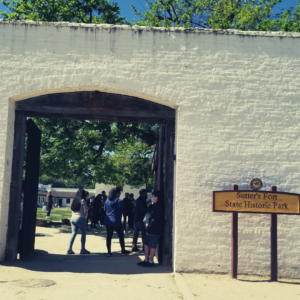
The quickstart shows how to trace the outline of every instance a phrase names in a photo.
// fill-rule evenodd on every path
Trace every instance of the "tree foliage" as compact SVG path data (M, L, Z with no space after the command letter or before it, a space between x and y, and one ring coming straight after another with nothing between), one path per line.
M0 0L9 11L0 13L6 18L14 20L28 20L54 22L62 22L62 21L78 23L97 23L118 24L122 24L126 23L124 18L120 14L120 9L116 2L109 3L109 0L9 0Z
M194 27L220 29L255 30L266 31L289 31L300 32L300 3L294 11L293 8L277 13L274 13L274 8L283 0L146 0L147 9L143 14L133 6L134 12L140 19L136 24L145 26L184 27Z
M89 121L46 119L34 119L34 121L42 132L41 156L40 175L51 177L57 179L62 179L80 183L85 182L89 185L99 182L99 183L112 184L119 186L123 186L127 184L134 187L139 187L145 184L151 184L152 180L151 166L149 162L153 153L158 134L159 126L146 124L116 123Z
M53 186L51 187L60 188L76 188L80 189L85 188L91 188L91 189L95 188L95 184L92 182L83 177L82 178L78 178L75 180L71 180L57 179L44 175L39 178L39 183L44 185L48 185L50 184Z

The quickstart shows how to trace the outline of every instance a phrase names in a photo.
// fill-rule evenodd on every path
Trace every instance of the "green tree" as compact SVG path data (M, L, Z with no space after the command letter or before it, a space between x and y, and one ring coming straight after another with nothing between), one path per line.
M95 184L92 182L83 177L79 178L78 178L75 180L70 180L56 179L51 177L45 176L47 175L42 175L39 179L39 183L44 184L42 185L47 185L51 184L53 186L51 187L62 188L95 188Z
M300 31L300 3L295 10L291 9L277 13L273 13L274 9L283 0L146 0L146 4L148 8L146 12L142 13L133 6L134 12L140 19L137 23L138 25L151 26L178 27L194 27L220 29L255 30L266 31Z
M96 23L119 24L123 24L127 23L124 18L120 14L120 9L116 2L109 3L109 0L9 0L11 1L4 0L0 0L7 8L9 12L2 12L1 15L12 20L32 20L36 21L59 22L63 21L77 23Z
M147 124L114 123L91 121L63 120L36 118L35 122L42 132L41 154L40 175L58 179L68 180L65 185L69 186L72 182L76 182L77 188L81 184L92 185L98 182L108 184L112 184L120 186L127 184L133 187L138 187L144 184L151 184L152 180L151 167L149 161L152 156L158 135L159 126Z

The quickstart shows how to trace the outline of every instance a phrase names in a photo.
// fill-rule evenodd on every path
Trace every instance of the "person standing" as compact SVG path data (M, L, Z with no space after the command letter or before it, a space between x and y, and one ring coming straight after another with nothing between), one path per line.
M129 193L127 193L126 192L125 197L123 200L124 209L123 218L123 224L124 232L126 232L126 222L128 219L128 224L129 230L131 229L130 227L132 212L132 204L130 199L129 198Z
M151 216L149 221L149 225L147 226L145 240L144 238L145 257L144 261L138 263L139 266L146 267L154 267L155 265L153 261L156 250L157 244L158 246L160 236L163 234L164 224L164 203L163 203L160 191L155 191L152 193L152 197L151 201L152 203L149 207L148 211Z
M113 232L116 231L118 235L121 248L121 255L129 255L130 251L125 250L125 246L123 228L121 219L123 211L124 211L123 202L121 199L119 199L121 193L118 188L114 188L110 190L108 198L105 203L104 207L106 214L105 218L105 222L107 233L106 243L108 252L106 256L110 257L112 256L111 249L111 241L113 236Z
M100 194L99 193L94 199L91 204L91 228L96 228L96 225L98 225L99 217L100 213L101 199L102 198Z
M47 214L46 218L50 218L50 214L53 206L53 196L51 195L51 191L49 191L47 197L46 196L47 202Z
M140 232L141 232L143 244L146 233L145 222L144 224L143 220L147 211L147 205L146 201L147 197L147 192L144 188L139 191L140 196L136 201L136 203L134 215L134 221L135 229L133 237L132 251L135 252L141 251L140 250L137 246L138 237Z
M89 220L91 217L91 205L90 200L88 196L89 196L89 192L87 191L85 191L86 195L87 209L86 227L86 230L89 231L91 230L88 228L88 224Z
M104 208L105 203L107 199L107 196L105 191L102 191L101 196L102 196L101 200L100 217L100 225L103 226L105 225L105 216L106 214Z
M134 198L134 194L131 193L129 196L129 198L131 202L131 210L130 214L128 218L128 224L130 231L130 233L133 233L134 231L134 216L135 206L136 202Z
M78 190L73 200L71 205L72 215L71 220L72 232L69 245L69 250L68 248L67 254L75 254L72 249L73 244L79 229L80 229L81 233L81 249L80 254L90 254L90 252L85 249L86 237L86 219L88 215L87 210L87 198L85 190L81 189L83 190Z

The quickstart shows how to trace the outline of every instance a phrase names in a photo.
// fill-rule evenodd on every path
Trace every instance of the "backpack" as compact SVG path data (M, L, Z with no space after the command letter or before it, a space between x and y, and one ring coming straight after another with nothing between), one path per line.
M80 200L76 197L72 202L71 206L71 210L74 212L79 212L81 207L81 200Z

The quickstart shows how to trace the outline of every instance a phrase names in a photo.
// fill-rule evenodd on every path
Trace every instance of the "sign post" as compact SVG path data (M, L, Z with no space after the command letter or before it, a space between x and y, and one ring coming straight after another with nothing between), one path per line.
M271 216L270 225L270 229L271 249L271 281L277 281L278 277L278 265L277 246L277 215L276 213L272 213ZM270 189L273 192L277 192L277 187L273 185L272 185Z
M231 277L237 279L238 259L238 213L250 213L271 214L270 232L271 240L271 281L277 281L278 266L277 255L277 214L298 215L300 214L300 195L291 193L277 192L277 186L271 186L271 191L257 191L263 185L260 179L256 178L250 182L254 187L252 191L246 190L238 190L238 184L232 184L232 190L224 191L213 191L212 212L228 212L232 213L231 228Z
M238 259L238 214L237 212L233 212L232 214L231 231L231 278L237 279ZM233 184L232 186L232 190L236 191L238 190L238 186L237 184Z

